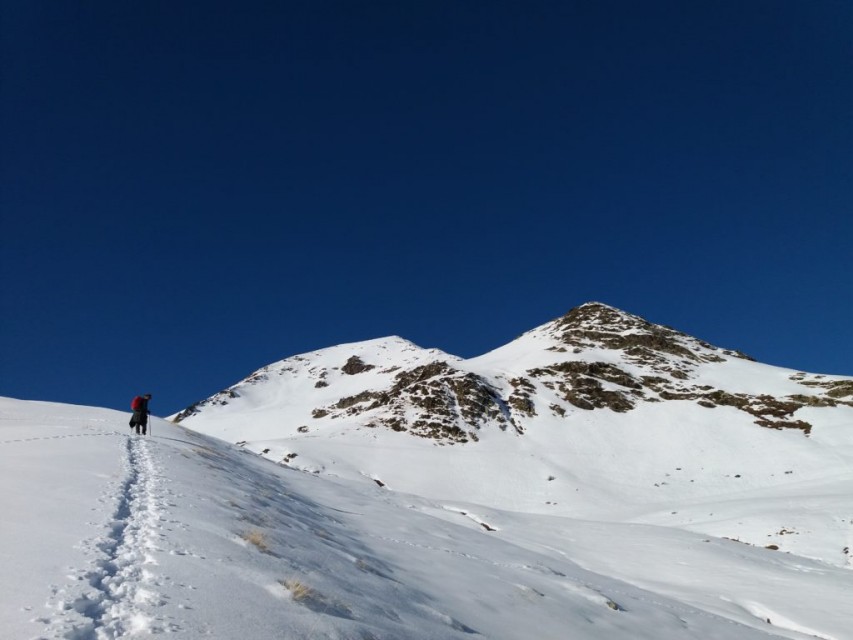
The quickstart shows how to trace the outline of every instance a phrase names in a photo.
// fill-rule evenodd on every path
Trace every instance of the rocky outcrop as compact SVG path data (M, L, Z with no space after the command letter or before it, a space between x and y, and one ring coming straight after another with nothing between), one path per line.
M370 365L363 362L361 358L357 356L351 356L341 368L342 372L349 375L356 375L370 370L374 368L374 365Z
M395 376L393 385L387 390L368 391L342 398L332 405L319 409L314 416L336 418L365 416L369 427L384 427L422 437L434 439L442 443L462 443L478 439L476 431L491 423L505 430L511 422L506 406L497 389L477 375L459 370L442 361L437 361L402 371Z

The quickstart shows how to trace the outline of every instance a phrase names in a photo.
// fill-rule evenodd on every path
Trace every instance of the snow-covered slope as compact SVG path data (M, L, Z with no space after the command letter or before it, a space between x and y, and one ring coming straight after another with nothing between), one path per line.
M789 503L774 506L793 518L774 540L793 540L837 512L836 527L819 531L828 558L812 559L691 531L685 521L713 509L721 523L764 510L782 494L775 485L755 481L737 494L721 469L715 505L684 502L690 513L646 515L646 521L602 521L523 510L500 509L453 499L436 500L335 476L333 463L321 474L304 473L168 422L154 419L149 437L129 435L126 414L101 409L0 399L0 480L3 520L0 530L0 636L13 640L37 638L88 640L166 635L179 638L400 640L469 638L508 639L668 640L850 638L853 573L833 556L841 528L850 531L851 476L835 475L831 458L822 476L807 465L779 476ZM453 493L460 496L490 481L511 487L488 457L501 451L502 436L450 447L378 427L362 429L387 457L398 445L402 460L386 468L403 476L401 467L413 457L408 447L426 447L448 456L446 466L431 469L433 479L473 464L467 483ZM805 442L819 458L830 445L818 440L823 423L807 439L800 430L774 431L746 423L730 426L720 440L745 427L781 439L762 442L765 456ZM671 473L660 502L690 498L689 479L717 477L686 467ZM519 461L533 455L542 466L547 456L525 437L535 430L528 424L523 433L506 430ZM590 459L574 470L555 458L558 472L586 476L607 460ZM270 395L258 393L251 405L265 421L271 414ZM328 430L322 438L338 457L344 432ZM621 490L628 490L634 469L609 478ZM825 429L836 434L838 455L844 457L843 423ZM422 353L395 340L416 367ZM532 484L511 498L528 504ZM650 425L651 437L663 437L665 425ZM615 423L601 422L600 443ZM329 387L346 379L327 372ZM513 479L516 468L507 463L502 475ZM721 453L707 463L725 467ZM574 493L583 494L597 485L589 482ZM364 363L377 355L364 346ZM542 480L546 489L566 479ZM611 443L605 457L619 448Z
M851 492L853 477L853 380L772 367L600 303L588 303L481 357L464 360L433 350L424 350L397 338L345 345L281 361L176 416L184 426L233 442L293 468L444 501L460 501L518 513L663 525L790 551L840 566L850 566Z

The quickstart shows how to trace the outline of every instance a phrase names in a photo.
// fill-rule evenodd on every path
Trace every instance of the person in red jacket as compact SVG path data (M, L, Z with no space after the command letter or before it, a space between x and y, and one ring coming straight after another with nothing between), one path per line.
M147 435L147 431L148 417L150 413L148 406L152 394L148 393L142 396L136 396L131 403L133 414L129 423L132 431L135 428L137 434Z

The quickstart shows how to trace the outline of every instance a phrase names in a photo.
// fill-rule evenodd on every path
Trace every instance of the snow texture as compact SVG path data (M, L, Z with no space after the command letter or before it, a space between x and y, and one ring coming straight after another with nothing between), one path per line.
M180 425L153 418L149 437L129 433L126 414L104 409L0 398L0 475L3 505L1 638L99 640L167 634L178 638L431 639L747 640L772 638L842 640L853 638L853 562L853 410L843 394L850 380L768 367L685 336L663 334L621 314L619 331L591 331L610 311L599 305L594 315L546 324L493 353L467 361L394 338L345 345L277 362L186 412ZM696 398L671 397L676 383L689 393L745 394L771 404L803 395L792 415L811 429L761 427L758 416L732 404L699 405ZM601 390L625 391L622 384L657 371L684 371L665 383L645 382L629 410L584 409L565 399L597 374ZM478 437L462 441L393 429L395 412L407 412L411 424L431 412ZM473 424L463 407L443 414L445 404L421 401L436 390L469 392L503 409ZM333 406L369 391L370 403ZM634 348L637 337L655 346L651 354Z

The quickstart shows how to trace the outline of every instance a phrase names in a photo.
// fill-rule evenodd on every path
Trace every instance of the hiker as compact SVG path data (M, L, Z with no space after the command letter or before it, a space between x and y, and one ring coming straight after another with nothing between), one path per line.
M150 412L147 406L152 395L148 393L142 396L136 396L132 401L131 406L133 413L130 422L131 431L135 428L137 434L147 435L147 431L148 417Z

